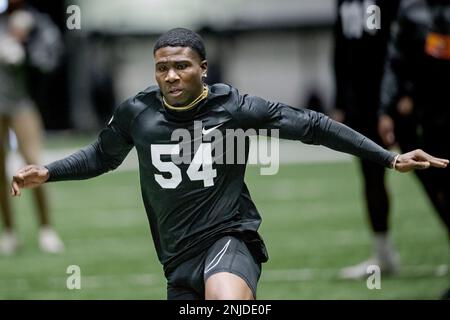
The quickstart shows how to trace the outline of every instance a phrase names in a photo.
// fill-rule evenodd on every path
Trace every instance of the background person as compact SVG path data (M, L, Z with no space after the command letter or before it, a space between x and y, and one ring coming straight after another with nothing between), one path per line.
M429 150L442 157L448 157L450 153L450 142L443 137L448 136L450 124L450 99L447 92L450 81L450 1L420 0L403 0L400 6L398 18L395 24L393 36L390 42L385 71L382 83L379 129L380 135L388 146L398 141L403 150L412 145L403 141L404 133L401 127L396 129L397 123L408 119L414 133L415 146ZM446 169L442 171L431 170L417 173L429 197L446 228L447 233L450 237L450 170Z
M6 165L9 129L13 130L17 139L19 152L27 164L39 162L41 153L43 137L43 128L39 113L30 93L29 73L31 68L35 68L45 72L49 72L55 69L59 61L62 51L62 44L59 32L49 18L30 7L23 1L11 0L8 4L8 8L6 12L0 15L0 201L0 209L4 230L0 239L0 253L11 254L17 250L19 243L18 237L14 229L14 222L12 208L8 196ZM61 252L64 247L63 243L56 232L51 227L47 195L43 187L35 188L33 193L40 226L39 233L39 246L44 251L52 253Z
M366 24L367 11L369 4L366 0L338 0L337 5L337 16L335 28L335 46L334 57L336 96L333 118L346 124L386 148L377 131L381 80L390 32L390 24L396 17L399 1L376 1L369 3L379 6L381 15L380 19L381 23L380 28L369 29ZM339 270L341 278L359 278L367 276L367 266L372 265L378 265L384 274L396 273L399 268L399 256L392 242L389 230L389 223L390 202L385 180L385 168L374 162L364 159L358 159L363 179L364 197L369 223L372 233L372 256L367 260L359 264Z

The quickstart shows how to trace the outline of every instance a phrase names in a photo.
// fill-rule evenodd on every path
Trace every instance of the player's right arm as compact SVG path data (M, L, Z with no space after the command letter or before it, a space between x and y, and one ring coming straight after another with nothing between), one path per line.
M22 188L32 188L51 181L78 180L92 178L114 169L120 165L134 145L132 138L130 134L130 129L137 109L136 105L141 102L130 99L119 106L116 110L113 117L107 127L100 132L97 141L67 157L44 166L30 165L21 169L13 176L11 194L14 196L20 196Z

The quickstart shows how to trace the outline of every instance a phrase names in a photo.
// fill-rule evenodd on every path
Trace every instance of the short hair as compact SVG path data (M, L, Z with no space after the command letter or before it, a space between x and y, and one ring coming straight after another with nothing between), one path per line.
M202 60L206 60L206 52L203 40L200 35L193 31L188 29L182 28L174 28L165 33L158 38L154 46L153 54L155 54L158 49L165 47L188 47L196 51Z

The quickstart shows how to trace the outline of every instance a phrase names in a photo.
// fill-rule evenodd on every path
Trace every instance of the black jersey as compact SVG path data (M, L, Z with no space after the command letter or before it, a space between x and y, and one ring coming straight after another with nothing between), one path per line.
M177 129L194 130L194 122L199 120L207 133L212 127L222 132L232 129L279 129L279 138L294 139L310 144L321 144L337 150L367 158L388 167L396 155L378 146L370 140L349 128L330 119L322 114L304 109L296 109L280 103L273 103L254 96L242 95L233 87L223 84L217 84L210 87L208 97L193 109L186 111L172 111L164 106L159 88L153 86L122 103L117 109L110 123L100 134L96 142L63 160L57 161L47 166L52 181L90 178L118 167L131 149L135 146L138 156L142 195L158 257L166 270L193 256L226 233L240 233L251 244L258 244L260 261L267 260L263 242L257 233L261 220L244 181L246 163L224 164L212 162L209 176L195 177L195 171L203 168L191 168L189 163L174 164L171 159L177 143L172 140L172 133ZM191 160L195 155L198 150L192 149ZM224 153L230 151L224 148Z

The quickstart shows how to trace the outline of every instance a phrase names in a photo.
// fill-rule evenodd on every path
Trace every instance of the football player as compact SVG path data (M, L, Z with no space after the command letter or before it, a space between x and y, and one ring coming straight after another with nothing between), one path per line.
M404 154L396 154L384 149L357 132L319 113L303 109L296 109L282 103L270 102L258 97L242 94L235 88L227 84L204 85L208 67L204 45L201 36L190 30L177 27L162 35L156 42L154 48L155 75L158 86L152 86L123 102L117 109L107 127L100 133L96 142L66 158L44 166L35 165L24 167L15 174L12 181L12 196L20 196L22 188L36 187L46 182L92 178L118 167L134 146L139 156L139 166L142 194L155 247L167 279L167 299L255 299L262 263L268 259L264 243L258 232L261 219L244 181L246 163L215 161L212 156L213 144L224 143L224 139L206 139L208 134L225 137L230 130L278 130L280 138L298 140L310 144L320 144L339 151L350 153L403 172L432 166L445 168L449 160L435 158L420 150ZM173 161L182 151L181 144L172 138L175 130L186 130L192 138L186 145L197 144L197 148L183 148L183 155L192 161ZM195 122L203 124L200 137L195 132ZM235 150L222 147L223 156ZM246 157L249 151L247 146L244 151Z

